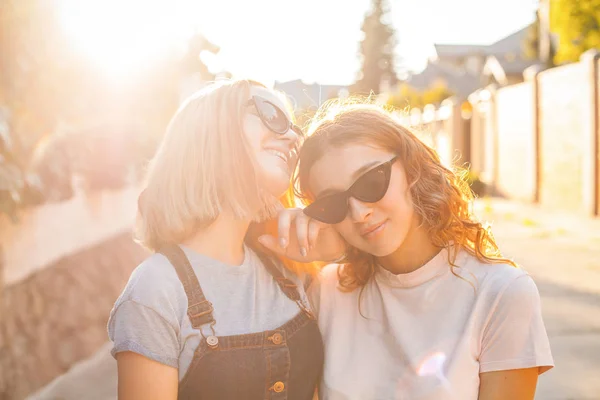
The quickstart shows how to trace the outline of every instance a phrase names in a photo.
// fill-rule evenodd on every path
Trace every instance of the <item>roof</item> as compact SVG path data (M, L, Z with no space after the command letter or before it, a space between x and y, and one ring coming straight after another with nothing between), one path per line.
M485 58L484 74L492 74L501 81L506 81L506 75L522 74L525 69L538 62L524 58L522 50L522 46L531 25L529 25L499 40L488 45L450 44L434 44L439 59L448 59L473 55ZM437 81L444 81L449 90L462 97L466 97L480 87L483 82L480 76L472 74L462 68L454 68L450 63L438 62L433 61L428 63L427 67L420 74L414 75L407 80L408 84L418 90L425 90Z
M407 84L420 91L430 88L436 81L443 80L449 90L460 97L465 98L480 87L480 80L479 76L463 71L462 71L437 63L431 61L421 73L413 75L406 80Z
M521 59L517 59L513 61L509 61L502 59L497 60L501 66L507 74L522 74L525 69L531 66L539 63L539 61L537 60Z
M523 43L528 33L528 31L531 25L529 25L498 41L493 43L487 47L487 55L495 55L509 53L513 53L520 54L522 50Z
M491 44L487 45L452 44L434 44L435 49L438 57L459 57L476 54L489 55L497 55L509 53L519 54L522 48L522 44L526 37L531 24Z
M487 59L483 69L483 75L488 76L492 75L496 81L503 85L508 83L507 75L518 75L522 76L526 69L532 66L540 63L539 60L527 59L520 57L510 61L503 57L489 56Z
M435 49L438 57L460 57L464 56L478 53L485 54L486 45L479 45L447 44L434 44Z

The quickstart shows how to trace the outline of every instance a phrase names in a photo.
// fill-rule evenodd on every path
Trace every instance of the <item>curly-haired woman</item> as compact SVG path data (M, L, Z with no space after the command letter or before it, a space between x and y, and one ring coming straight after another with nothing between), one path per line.
M344 263L326 266L309 291L325 345L325 369L320 390L322 399L533 399L539 375L554 365L541 313L539 293L531 277L511 260L503 258L490 232L472 214L472 192L458 174L443 165L435 152L424 144L388 112L372 104L338 104L327 107L317 116L301 149L297 176L300 193L308 205L305 209L283 211L279 217L280 241L288 246L279 246L271 235L259 238L266 247L301 261L333 259L322 256L337 247L336 238L348 246Z

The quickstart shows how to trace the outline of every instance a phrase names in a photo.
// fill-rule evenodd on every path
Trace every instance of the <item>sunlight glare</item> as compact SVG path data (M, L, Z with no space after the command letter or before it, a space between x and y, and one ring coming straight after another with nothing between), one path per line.
M447 358L445 354L440 352L436 352L425 358L421 363L417 369L417 374L420 376L426 376L431 375L439 377L443 377L443 371L445 362Z
M173 50L193 33L190 22L193 14L198 11L198 2L190 1L157 1L149 2L141 0L107 0L99 1L61 0L59 12L60 21L67 34L76 47L80 51L104 72L113 77L129 76L166 53Z

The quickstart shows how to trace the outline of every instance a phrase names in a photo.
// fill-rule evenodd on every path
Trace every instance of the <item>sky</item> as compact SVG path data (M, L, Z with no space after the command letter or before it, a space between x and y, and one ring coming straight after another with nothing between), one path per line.
M222 49L216 57L204 53L203 58L214 72L224 68L239 77L253 78L268 84L300 78L307 83L316 82L323 84L352 84L360 67L357 52L362 33L360 27L366 13L370 8L371 0L72 0L60 0L59 15L63 25L79 51L115 76L127 76L174 46L183 49L187 38L192 32L200 32ZM434 55L433 43L476 44L489 44L520 29L533 21L537 0L389 0L392 24L395 29L399 45L396 50L399 63L411 70L418 71L424 67L428 58Z

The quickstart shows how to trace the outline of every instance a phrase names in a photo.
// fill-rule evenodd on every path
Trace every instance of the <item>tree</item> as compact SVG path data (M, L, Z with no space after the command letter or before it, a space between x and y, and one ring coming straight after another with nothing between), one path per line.
M198 73L203 81L209 81L214 80L215 75L210 72L209 69L200 58L200 54L204 51L207 51L211 53L216 54L220 51L220 47L207 40L202 34L195 34L190 39L188 43L188 50L182 61L182 71L184 75Z
M555 58L555 63L573 62L578 61L582 53L593 48L600 48L600 0L550 0L550 30L558 36L559 43Z
M444 83L436 82L425 91L423 92L422 96L422 100L424 104L433 104L437 106L443 101L448 98L454 95L454 93L448 89Z
M529 27L525 38L522 44L522 49L523 55L526 59L535 60L543 60L544 56L540 53L542 52L540 39L543 34L540 18L540 9L536 13L536 17L533 23ZM552 61L556 52L555 47L550 39L548 37L549 54L547 58L548 67L554 66Z
M73 63L72 57L65 43L52 2L48 0L4 0L0 9L0 90L4 105L9 108L11 116L11 127L14 143L14 150L20 159L35 148L39 139L54 129L67 104L73 106L81 103L81 98L72 97L72 87L81 75L76 73L76 67Z
M395 69L394 52L396 43L395 36L395 32L392 26L386 22L389 11L384 0L373 0L371 12L366 15L361 29L364 33L364 37L360 45L360 55L362 59L362 68L358 80L352 88L352 92L367 94L371 92L378 94L384 82L392 86L397 82L397 77Z
M54 129L59 108L61 94L65 93L73 79L74 74L62 73L61 61L67 60L59 45L60 38L57 30L51 2L44 0L3 0L0 5L0 213L6 213L14 219L17 207L38 204L42 199L39 189L39 177L29 170L31 155L45 135Z
M390 95L386 103L391 106L397 109L416 108L422 108L428 104L439 105L444 100L452 96L454 94L441 82L435 82L423 92L417 90L405 83L401 85L398 91Z

